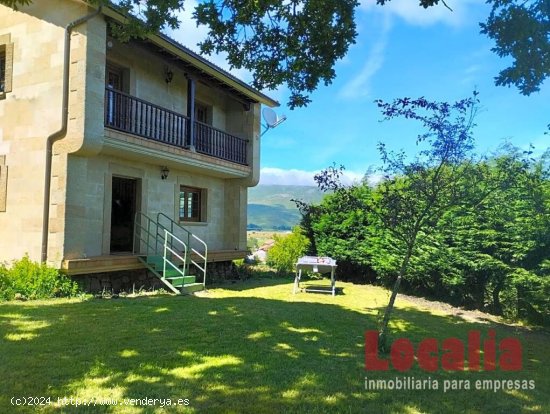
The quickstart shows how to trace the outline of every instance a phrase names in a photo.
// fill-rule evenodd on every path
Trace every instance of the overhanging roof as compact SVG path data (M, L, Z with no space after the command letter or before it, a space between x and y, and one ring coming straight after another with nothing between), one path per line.
M222 84L242 98L253 102L257 102L271 107L275 107L281 105L277 101L269 97L206 59L168 36L162 33L147 35L146 41L154 45L164 52L176 57L185 64L193 68L208 78ZM123 24L128 22L128 18L118 11L110 7L104 7L101 12L106 16L118 22Z

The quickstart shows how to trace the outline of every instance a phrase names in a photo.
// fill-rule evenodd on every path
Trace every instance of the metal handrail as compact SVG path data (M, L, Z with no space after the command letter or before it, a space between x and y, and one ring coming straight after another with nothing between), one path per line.
M144 243L146 247L145 254L152 252L154 254L158 253L159 236L156 230L154 234L151 230L151 226L153 223L158 230L157 224L148 216L141 212L137 212L135 216L134 225L134 229L133 246L132 250L134 254L141 253L141 249L137 248L136 244L136 240ZM146 220L147 226L142 225L143 217ZM154 245L150 244L150 240L153 236L154 240ZM145 237L143 237L142 233L145 233ZM136 251L140 249L140 252Z
M190 235L194 234L188 230L180 225L167 215L164 213L160 212L158 213L157 214L157 222L160 226L160 218L162 217L168 220L171 226L171 227L170 231L173 232L174 230L174 226Z
M206 279L207 257L208 249L207 245L204 241L194 234L187 229L183 227L176 222L164 213L160 212L157 215L157 224L166 230L166 228L161 222L161 218L167 220L170 225L170 232L175 235L175 230L181 230L187 237L187 246L189 246L186 255L186 261L187 265L192 264L200 270L203 275L203 286L205 286ZM192 247L191 242L193 239L200 243L204 248L204 255L196 249ZM191 252L196 254L202 259L200 264L196 261L191 259ZM188 267L184 269L187 273Z
M217 128L199 121L195 121L195 146L197 152L212 156L244 165L247 165L247 144L249 140L236 136Z
M162 249L163 261L163 280L168 265L175 269L183 276L188 275L189 265L191 264L197 268L203 275L202 283L204 287L206 284L206 276L208 249L206 242L177 223L164 213L157 213L157 221L154 220L142 212L137 212L135 216L134 225L133 250L133 254L160 254ZM182 231L187 238L187 243L176 235L176 231ZM179 259L184 266L180 269L177 265L173 263L174 258ZM201 248L192 246L192 240L200 244ZM197 255L200 260L193 260L191 253ZM166 226L161 220L169 222ZM141 246L144 245L144 253Z
M164 238L163 271L163 279L165 278L166 272L166 268L167 264L168 264L184 277L185 273L187 252L187 248L186 244L174 235L165 229L164 232ZM178 252L171 247L168 246L169 237L172 242L170 245L175 241L179 243L183 246L184 253L184 257L180 256ZM174 264L168 257L167 253L168 251L179 259L183 262L183 270Z
M187 237L187 246L191 245L190 244L190 236L192 233L188 230L180 226L173 220L168 216L162 212L158 212L160 213L157 213L157 224L160 228L164 229L168 229L162 224L161 223L161 218L163 218L167 220L170 226L169 230L172 234L176 234L175 233L174 227L177 226L177 228L185 233ZM187 266L185 269L186 272L188 272L188 263L190 262L189 257L187 254L186 258L186 262Z
M197 268L203 272L203 285L205 288L206 274L207 258L208 248L206 243L195 235L191 234L193 238L203 244L205 251L205 252L204 256L194 248L191 249L192 251L204 260L204 266L202 267L196 262L195 261L191 259L191 263L195 265Z

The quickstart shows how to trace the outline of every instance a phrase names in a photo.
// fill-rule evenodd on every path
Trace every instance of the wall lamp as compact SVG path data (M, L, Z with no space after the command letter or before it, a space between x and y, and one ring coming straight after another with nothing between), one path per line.
M167 166L162 166L161 169L161 179L164 180L168 177L169 171L169 170Z
M165 67L164 73L165 77L165 82L168 84L172 82L174 74L172 70L168 67Z

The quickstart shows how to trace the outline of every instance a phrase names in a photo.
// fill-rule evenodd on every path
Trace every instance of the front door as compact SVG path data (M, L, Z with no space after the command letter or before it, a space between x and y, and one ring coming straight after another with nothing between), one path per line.
M137 189L137 180L119 177L112 177L112 199L111 222L111 234L110 249L111 253L120 252L132 252L133 247L134 227L134 220L136 211Z

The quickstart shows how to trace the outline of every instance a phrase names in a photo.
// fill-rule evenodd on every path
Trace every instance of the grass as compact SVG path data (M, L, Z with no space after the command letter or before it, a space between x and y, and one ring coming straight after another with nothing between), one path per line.
M550 379L546 370L550 362L548 334L492 323L473 323L451 315L398 300L393 329L396 336L406 336L415 344L426 337L445 338L452 336L465 340L470 329L478 329L484 334L490 326L496 329L498 339L514 335L522 340L524 368L519 372L444 372L428 373L416 368L405 374L394 371L371 373L364 370L364 331L376 328L377 312L387 302L388 292L381 288L340 283L344 293L336 296L308 293L292 294L292 282L287 279L264 279L223 286L200 296L162 296L112 300L55 300L0 304L0 412L175 413L179 412L234 413L550 413ZM517 379L535 380L536 389L524 391L413 391L365 390L365 374L372 378L393 378L404 375L438 380ZM71 406L15 407L9 403L12 396L50 396L55 403L59 397L115 399L121 402L125 398L189 399L189 406L161 407L159 402L154 406L103 406L75 408Z

